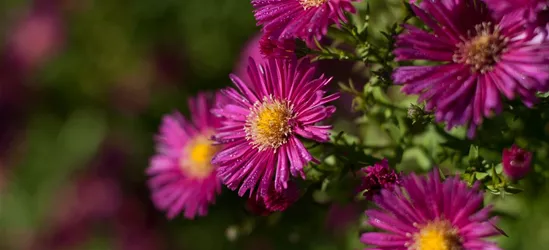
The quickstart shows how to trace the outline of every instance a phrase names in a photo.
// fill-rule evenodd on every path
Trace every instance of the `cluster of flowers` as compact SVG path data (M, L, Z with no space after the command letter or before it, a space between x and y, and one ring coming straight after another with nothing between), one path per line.
M250 206L267 212L282 211L299 199L301 191L294 180L305 179L304 167L320 162L305 148L303 140L328 142L331 125L319 125L336 111L329 103L339 98L338 94L325 94L331 78L316 74L315 66L308 57L298 59L295 55L295 39L303 40L312 49L327 33L329 26L347 21L346 12L355 13L351 0L252 0L255 16L264 33L259 44L264 59L257 61L250 58L246 75L230 75L234 88L223 89L214 94L200 94L189 102L192 119L188 120L178 113L167 115L163 120L158 137L157 155L153 157L147 173L154 203L172 219L182 212L186 218L206 215L208 207L220 192L222 184L242 196L248 195ZM437 122L445 122L448 128L460 125L468 126L468 137L473 138L484 118L501 113L504 106L502 98L513 99L518 96L526 106L534 106L537 92L549 92L549 44L546 40L544 13L549 2L536 0L430 0L410 3L414 14L429 27L429 31L405 24L403 33L396 38L395 60L429 60L443 63L426 66L403 66L396 69L393 76L394 83L403 85L402 91L408 94L418 94L420 102L426 101L426 109L434 113ZM364 243L382 249L500 249L484 237L502 234L494 224L496 219L490 216L490 206L483 207L483 194L477 185L470 187L456 176L442 180L438 170L434 170L426 177L396 174L386 160L364 169L363 180L360 190L379 207L366 212L369 224L385 231L364 233L361 238ZM513 178L520 178L527 172L533 155L517 147L504 151L504 172Z

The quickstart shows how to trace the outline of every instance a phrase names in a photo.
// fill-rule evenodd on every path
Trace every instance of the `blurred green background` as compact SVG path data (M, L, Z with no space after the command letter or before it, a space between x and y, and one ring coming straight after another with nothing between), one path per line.
M177 109L186 114L186 98L201 90L213 90L229 84L228 75L235 68L245 43L258 32L248 0L0 0L0 249L309 249L320 250L361 248L358 238L362 206L311 202L310 194L285 213L263 218L252 217L244 208L244 200L225 190L207 217L188 222L181 217L169 222L151 206L145 184L144 170L154 150L153 138L162 115ZM545 223L549 215L549 200L543 187L527 184L529 194L497 200L499 210L506 213L502 226L510 237L500 239L505 249L549 249L549 224ZM393 23L402 7L398 1L371 0L373 30L383 28Z

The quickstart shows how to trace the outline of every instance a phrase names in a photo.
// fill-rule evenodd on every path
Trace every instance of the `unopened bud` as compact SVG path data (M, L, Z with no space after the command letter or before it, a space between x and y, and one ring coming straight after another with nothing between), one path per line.
M503 171L510 179L516 180L524 178L529 172L531 168L532 157L532 153L515 145L510 148L504 149L502 155Z

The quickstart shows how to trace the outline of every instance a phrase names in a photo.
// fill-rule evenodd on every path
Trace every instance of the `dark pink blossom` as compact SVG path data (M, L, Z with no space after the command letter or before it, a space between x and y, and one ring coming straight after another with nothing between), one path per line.
M221 191L221 183L217 176L217 167L211 164L212 157L220 148L210 140L216 128L220 126L220 120L210 113L210 108L214 106L216 101L213 97L203 93L194 98L190 98L189 105L192 116L192 120L186 120L179 112L164 117L157 140L157 154L151 160L147 173L150 177L149 186L152 192L152 200L157 208L166 212L170 220L182 212L186 218L191 219L198 215L203 216L207 214L208 206L215 202L215 198Z
M351 2L358 0L252 0L252 4L255 9L254 14L258 25L262 25L262 30L265 34L269 34L269 38L282 41L289 39L299 38L305 41L310 46L314 46L314 39L319 40L327 33L328 27L332 24L338 25L342 22L346 22L345 11L353 13L356 11Z
M273 185L272 189L265 195L262 198L267 209L274 212L276 211L281 212L279 211L284 211L297 201L300 197L301 193L296 183L290 181L288 184L288 188L280 192L276 191Z
M381 194L373 198L379 209L367 209L368 223L383 232L369 232L362 234L361 241L375 249L397 249L401 250L410 249L477 249L496 250L500 249L495 242L486 241L486 237L500 235L501 231L494 226L498 218L490 216L491 206L483 207L484 196L482 192L478 190L478 184L471 188L464 182L455 177L448 178L442 182L439 175L439 170L435 169L426 177L419 177L413 174L403 179L401 187L391 191L382 189Z
M315 67L306 59L298 60L294 58L289 60L270 59L267 63L258 63L250 58L248 69L249 82L245 82L235 75L230 76L236 88L221 90L231 102L212 110L214 114L224 119L222 127L218 129L214 139L226 147L216 154L211 163L219 165L219 176L227 187L233 190L238 189L238 194L243 197L248 190L250 195L258 192L262 197L267 194L273 184L277 193L287 189L290 175L305 178L304 167L310 162L317 162L302 143L299 137L321 142L328 141L331 126L318 124L335 113L335 107L326 104L339 98L338 94L326 95L324 90L331 79L315 75Z
M422 1L420 5L414 4L410 5L414 12L432 31L428 31L406 24L404 32L398 36L394 53L397 60L425 60L442 63L436 65L404 66L397 68L393 76L395 83L404 85L402 91L408 94L418 94L420 102L426 101L426 109L435 113L436 122L446 122L447 129L460 125L468 126L468 137L475 137L477 127L481 125L484 119L501 113L503 109L502 97L509 99L519 98L527 107L532 107L537 100L536 92L549 90L549 72L547 68L549 61L549 42L539 35L532 36L524 29L525 21L522 15L514 12L494 19L483 2L474 0L456 0L454 1Z
M493 11L495 16L499 17L515 12L519 12L525 18L530 21L534 21L537 17L538 12L542 11L549 6L549 1L545 0L484 0L488 7Z
M388 160L384 158L384 160L371 166L366 167L362 169L364 175L362 178L362 182L359 187L359 191L364 191L364 195L367 200L372 200L373 197L381 192L382 189L387 189L392 190L393 187L400 184L400 176L394 170L389 167Z
M281 41L269 38L269 35L264 35L259 41L260 51L262 55L266 57L283 58L291 58L295 56L295 52L296 46L294 39L288 39Z
M256 215L265 216L270 214L274 212L279 212L284 211L297 201L300 197L301 193L297 185L293 182L288 182L288 188L283 190L279 192L275 190L273 185L267 193L268 194L260 195L256 194L251 196L246 203L246 208L251 212Z
M503 171L506 175L512 179L516 180L524 178L531 170L532 156L534 155L530 152L517 146L518 145L514 145L510 148L504 149L502 155Z

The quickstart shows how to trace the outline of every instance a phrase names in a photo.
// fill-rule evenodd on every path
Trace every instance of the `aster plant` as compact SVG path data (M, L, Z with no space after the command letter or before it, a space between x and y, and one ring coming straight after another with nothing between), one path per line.
M205 208L218 193L220 183L238 195L247 216L227 229L233 242L237 235L251 234L261 225L286 224L300 232L287 237L294 243L327 232L351 230L358 245L349 248L420 250L504 249L491 239L507 234L497 224L499 218L506 220L506 215L490 202L495 200L505 202L506 197L523 191L522 184L545 185L549 172L546 167L549 136L549 44L544 17L548 1L446 0L391 2L385 8L349 0L251 0L254 16L261 29L245 47L233 74L229 76L231 86L218 91L223 100L192 115L207 114L209 122L195 122L198 132L185 134L187 125L179 116L169 115L161 126L160 148L149 169L154 202L171 217L182 211L189 217L205 214ZM353 215L343 226L335 226L333 212L327 212L333 207L365 211L366 224ZM211 138L206 157L212 160L200 165L193 155L197 138ZM188 174L196 179L198 169L206 169L209 187L198 190L182 181ZM318 221L321 216L325 226L300 227L311 221ZM284 219L284 214L298 214L300 220ZM391 26L369 21L390 19ZM341 65L354 69L341 74ZM291 230L281 226L280 234Z

